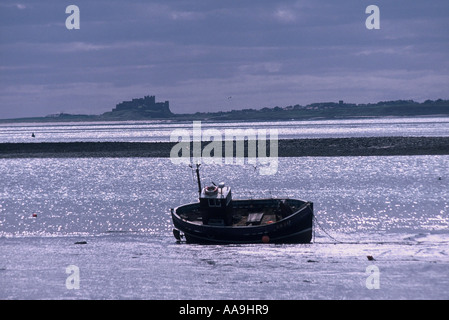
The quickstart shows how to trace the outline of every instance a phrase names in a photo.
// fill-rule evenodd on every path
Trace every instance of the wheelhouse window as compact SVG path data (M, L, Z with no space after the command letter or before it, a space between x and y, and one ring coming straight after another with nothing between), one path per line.
M221 201L218 199L208 199L209 208L210 207L221 207Z

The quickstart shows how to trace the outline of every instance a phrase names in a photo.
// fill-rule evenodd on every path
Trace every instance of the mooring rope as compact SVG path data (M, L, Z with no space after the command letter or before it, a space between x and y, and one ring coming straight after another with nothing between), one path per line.
M322 226L318 221L318 220L314 214L313 217L316 226L317 226L330 238L334 241L339 243L343 243L343 242L337 239L328 233ZM314 232L314 238L313 242L315 243L315 229Z

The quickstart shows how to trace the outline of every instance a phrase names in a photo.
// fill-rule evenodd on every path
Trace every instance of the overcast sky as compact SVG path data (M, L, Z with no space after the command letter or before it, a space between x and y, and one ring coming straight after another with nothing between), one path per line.
M0 0L0 118L39 116L62 112L70 113L99 114L111 110L119 102L146 95L156 95L156 101L170 100L171 111L177 113L270 107L340 100L356 103L376 102L383 100L412 99L419 101L449 97L449 0L314 0L292 1L256 0L158 0L154 1L82 0L52 0L28 1ZM364 24L368 16L364 10L372 3L380 8L380 30L368 30ZM80 29L67 30L66 25L66 6L76 4L80 10Z

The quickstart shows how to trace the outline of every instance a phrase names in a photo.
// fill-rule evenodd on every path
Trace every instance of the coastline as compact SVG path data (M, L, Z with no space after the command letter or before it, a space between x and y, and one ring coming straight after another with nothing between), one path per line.
M331 138L309 139L284 139L278 141L278 157L302 157L309 156L316 157L367 156L427 155L449 155L449 137L360 137L358 138ZM154 157L165 158L170 157L170 152L177 142L88 142L36 143L0 143L0 159L25 158L88 158L111 157ZM269 148L269 141L267 141L267 156L271 156ZM207 141L202 143L203 147L211 142ZM248 144L245 143L245 150Z

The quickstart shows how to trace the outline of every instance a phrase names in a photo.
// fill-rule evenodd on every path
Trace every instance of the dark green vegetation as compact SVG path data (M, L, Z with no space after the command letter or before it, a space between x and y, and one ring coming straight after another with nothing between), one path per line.
M155 102L155 96L145 96L145 97L119 103L112 111L97 115L74 115L64 113L42 117L3 120L0 122L20 122L27 121L31 122L54 121L109 121L165 119L184 121L203 120L218 121L237 120L250 121L257 120L261 121L268 120L296 120L319 119L337 119L357 117L413 116L449 116L449 100L427 100L421 103L410 100L382 101L377 103L360 104L346 103L342 101L315 103L303 106L298 104L292 106L256 109L249 109L215 112L199 112L192 114L175 114L170 111L169 102Z
M333 102L314 103L305 106L299 105L280 107L257 109L253 109L233 110L228 112L202 113L175 115L179 118L185 118L191 120L293 120L304 120L317 118L334 119L357 117L373 117L396 116L412 116L449 115L449 100L443 100L439 99L435 101L430 100L420 103L411 100L383 101L373 104L360 104L344 103L342 100L337 103Z

